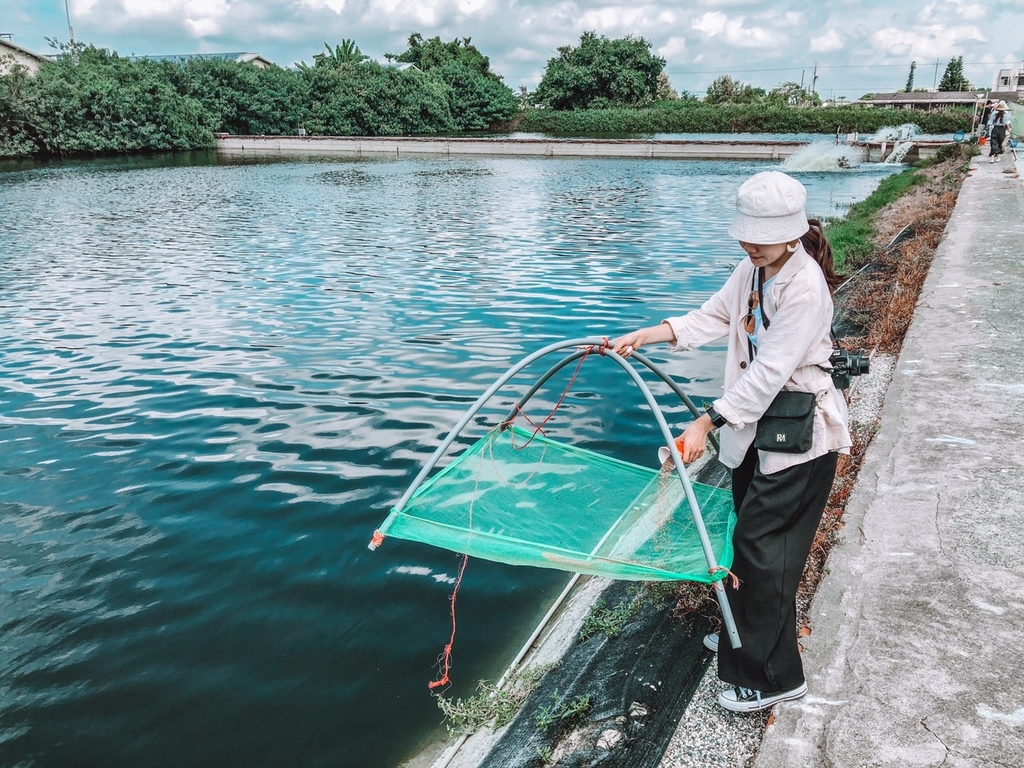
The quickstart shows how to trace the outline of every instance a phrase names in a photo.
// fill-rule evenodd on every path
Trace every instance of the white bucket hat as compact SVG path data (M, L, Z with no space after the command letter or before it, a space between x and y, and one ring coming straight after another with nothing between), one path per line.
M1000 100L997 105L996 108L997 111L1006 111L1008 108L1006 101Z
M735 215L728 231L730 236L740 241L761 245L788 243L800 238L810 229L805 210L807 195L805 187L797 180L780 171L767 171L756 174L742 184L737 195Z

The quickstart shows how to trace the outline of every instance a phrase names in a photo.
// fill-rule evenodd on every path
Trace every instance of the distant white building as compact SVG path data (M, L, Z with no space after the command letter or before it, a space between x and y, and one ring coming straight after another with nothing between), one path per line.
M12 65L19 65L25 67L31 75L37 72L42 63L50 60L49 56L35 52L14 43L11 34L5 33L0 33L0 74L5 74L10 71Z
M1014 67L1001 69L997 73L993 90L996 91L1011 91L1024 92L1024 61L1016 64Z

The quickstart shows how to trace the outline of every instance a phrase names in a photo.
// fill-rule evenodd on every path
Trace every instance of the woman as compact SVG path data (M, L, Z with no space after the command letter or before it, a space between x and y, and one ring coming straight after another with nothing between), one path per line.
M990 146L990 164L1000 160L1003 153L1003 144L1011 126L1012 114L1008 109L1006 102L1000 100L988 119L988 134Z
M803 569L834 480L838 452L847 452L850 446L845 399L834 386L830 374L832 303L831 290L840 281L834 273L832 253L819 222L809 222L805 215L806 189L785 173L770 171L754 175L740 187L730 234L747 254L722 288L695 311L619 337L612 344L615 351L625 356L649 343L668 342L674 350L688 350L728 336L724 394L685 430L678 442L683 462L692 462L704 453L707 436L714 427L722 427L720 460L732 469L732 491L737 514L732 571L741 583L728 593L742 645L738 650L710 635L704 643L719 652L718 675L733 687L719 694L718 703L732 712L754 712L807 693L798 647L795 599ZM757 422L781 390L805 391L815 395L812 448L803 453L770 452L753 448Z

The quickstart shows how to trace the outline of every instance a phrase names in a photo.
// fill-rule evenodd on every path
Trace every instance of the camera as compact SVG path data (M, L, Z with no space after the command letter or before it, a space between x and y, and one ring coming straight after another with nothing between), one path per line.
M869 360L865 355L858 353L852 353L841 348L835 347L832 352L829 361L832 367L831 376L837 389L846 389L851 385L851 377L869 373Z

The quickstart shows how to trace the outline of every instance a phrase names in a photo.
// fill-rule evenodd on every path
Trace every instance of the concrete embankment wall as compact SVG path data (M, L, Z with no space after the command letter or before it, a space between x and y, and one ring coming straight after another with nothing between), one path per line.
M751 142L712 141L679 141L542 139L378 137L238 136L219 134L215 137L217 151L227 154L286 154L362 156L367 155L389 155L397 157L415 155L496 155L558 157L624 157L641 158L783 160L807 144L795 141Z

